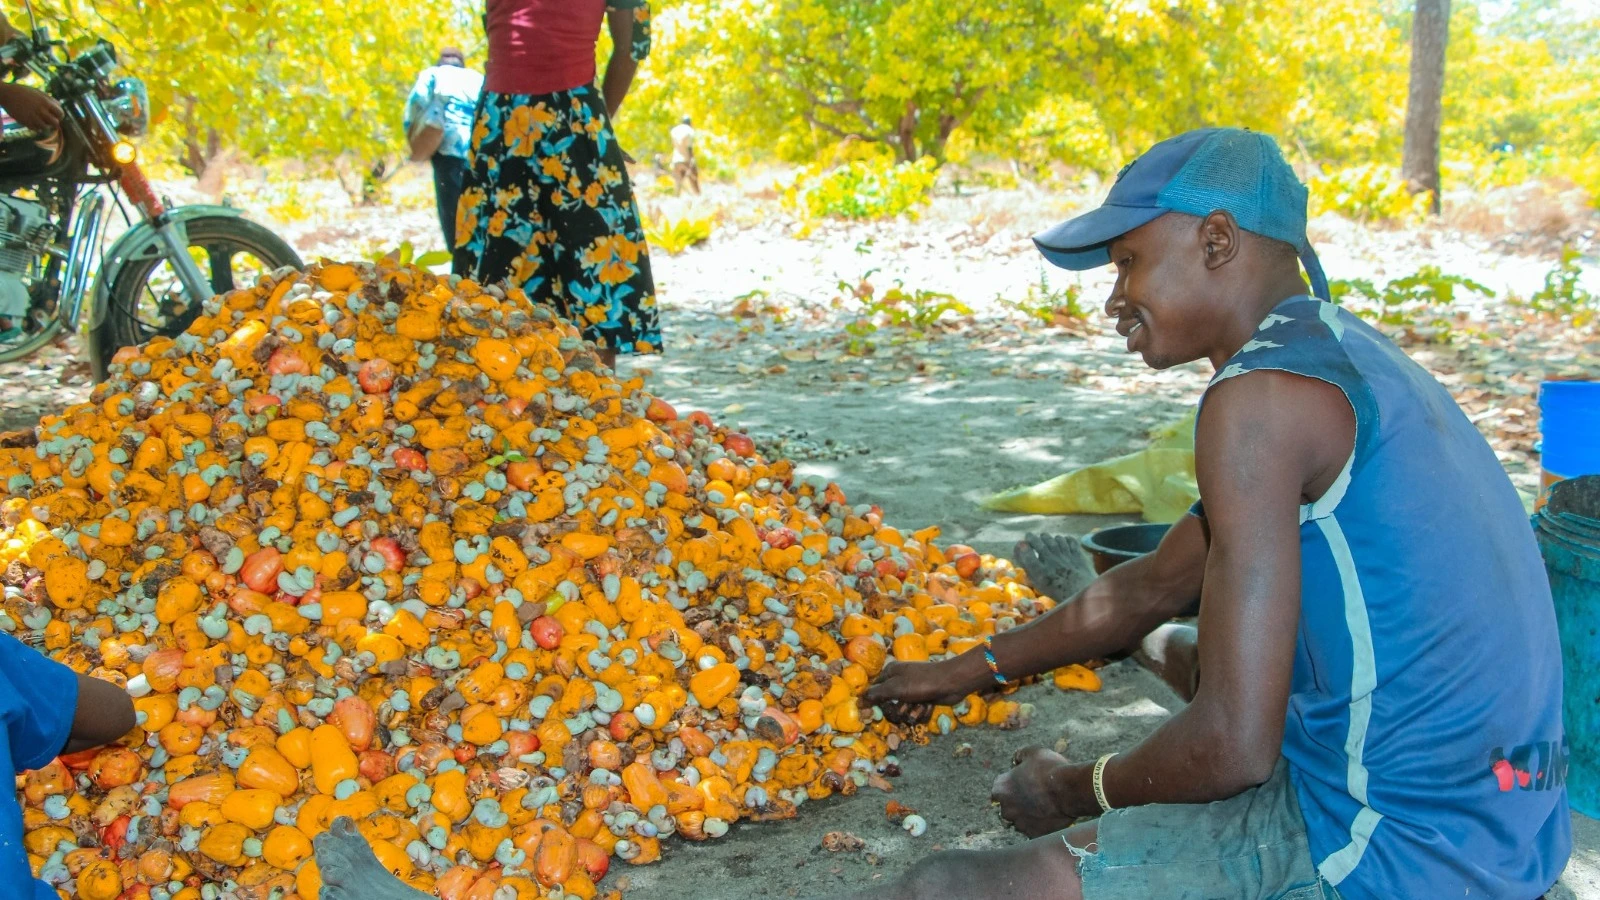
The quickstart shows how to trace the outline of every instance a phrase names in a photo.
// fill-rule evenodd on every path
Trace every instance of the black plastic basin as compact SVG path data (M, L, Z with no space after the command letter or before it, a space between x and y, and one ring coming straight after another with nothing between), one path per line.
M1114 526L1098 530L1082 538L1081 543L1085 551L1090 555L1096 574L1100 574L1117 565L1155 550L1163 537L1171 526L1167 524L1147 524L1138 524Z

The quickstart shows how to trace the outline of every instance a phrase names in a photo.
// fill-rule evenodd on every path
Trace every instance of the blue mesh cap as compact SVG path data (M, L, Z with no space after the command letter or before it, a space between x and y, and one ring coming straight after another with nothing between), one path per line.
M1110 264L1108 245L1112 240L1170 211L1204 217L1219 209L1231 213L1242 229L1295 246L1317 296L1328 300L1328 285L1306 233L1308 191L1286 162L1272 137L1237 128L1208 128L1188 132L1156 144L1121 171L1102 206L1038 234L1033 239L1043 255L1055 265L1074 271Z

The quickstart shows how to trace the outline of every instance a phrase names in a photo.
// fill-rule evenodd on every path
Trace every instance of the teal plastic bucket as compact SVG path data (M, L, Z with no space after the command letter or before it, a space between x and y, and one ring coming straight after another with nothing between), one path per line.
M1532 519L1549 578L1559 632L1564 674L1564 720L1570 755L1567 785L1571 807L1591 817L1600 817L1600 474L1561 481L1552 486L1548 502Z
M1545 485L1564 479L1600 473L1600 381L1547 381L1541 385L1539 396L1541 415L1541 466L1546 474Z

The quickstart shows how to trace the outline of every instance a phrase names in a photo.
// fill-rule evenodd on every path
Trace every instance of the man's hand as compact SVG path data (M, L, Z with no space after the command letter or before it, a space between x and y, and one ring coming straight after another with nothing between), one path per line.
M1099 812L1098 803L1089 808L1077 808L1069 786L1083 779L1080 766L1075 766L1055 752L1034 746L1021 749L1013 757L1014 768L996 779L991 794L991 800L999 804L1001 816L1018 831L1029 837L1036 837L1066 828L1081 816Z
M994 685L993 678L978 656L970 653L938 662L890 662L863 695L864 702L882 707L886 717L898 724L921 724L926 722L934 706L954 705L969 695Z
M52 133L60 126L63 116L62 108L53 98L39 90L27 86L7 83L0 85L0 107L16 121L30 130L43 135Z

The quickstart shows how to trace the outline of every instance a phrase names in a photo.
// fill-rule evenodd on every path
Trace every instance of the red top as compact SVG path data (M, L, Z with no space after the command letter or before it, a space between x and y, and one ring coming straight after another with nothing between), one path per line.
M595 53L607 0L487 0L486 25L489 45L484 90L512 94L547 94L592 84L596 76Z

